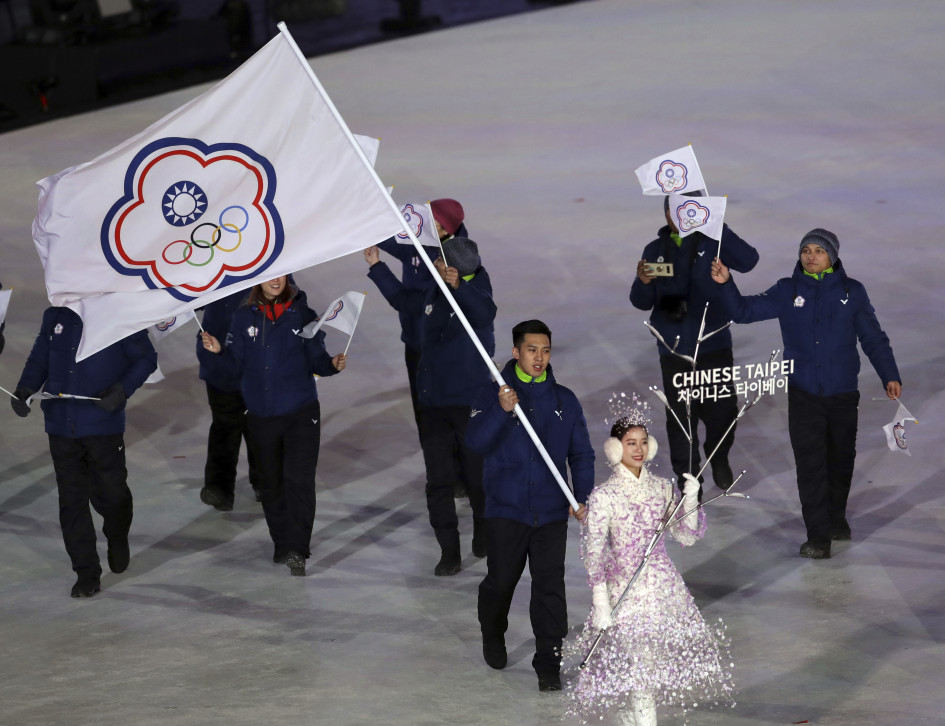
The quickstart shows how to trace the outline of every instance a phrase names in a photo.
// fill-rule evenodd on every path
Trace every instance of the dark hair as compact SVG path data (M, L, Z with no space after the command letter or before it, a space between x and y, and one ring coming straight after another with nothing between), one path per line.
M274 300L270 301L265 295L262 290L262 284L258 284L252 287L246 300L245 304L262 308L269 305L280 304L286 304L294 298L298 293L298 288L290 281L289 276L286 276L286 284L282 291Z
M630 419L625 417L615 421L611 429L610 436L622 441L627 432L633 428L641 428L648 434L647 428L644 424L632 423Z
M538 319L523 321L512 328L513 346L518 350L526 335L531 334L543 335L547 336L550 344L552 335L550 330L546 324Z

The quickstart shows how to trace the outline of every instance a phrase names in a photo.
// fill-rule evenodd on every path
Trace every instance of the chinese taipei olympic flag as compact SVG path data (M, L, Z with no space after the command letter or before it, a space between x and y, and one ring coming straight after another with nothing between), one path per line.
M222 82L115 148L94 159L38 182L41 193L32 235L44 268L50 303L72 307L84 321L84 331L77 358L82 359L132 333L252 285L357 251L397 234L402 228L397 210L363 152L282 25L282 32Z

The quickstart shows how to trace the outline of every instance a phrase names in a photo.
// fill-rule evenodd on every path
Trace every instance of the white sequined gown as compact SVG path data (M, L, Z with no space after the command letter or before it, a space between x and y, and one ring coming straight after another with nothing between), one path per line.
M666 535L655 548L585 669L580 671L568 690L569 714L596 721L630 705L630 693L651 694L657 704L676 707L685 712L695 706L733 702L728 645L721 620L711 628L707 626L679 573L665 550ZM657 526L677 494L672 483L643 469L639 478L619 463L609 479L595 488L587 501L588 516L582 539L582 550L590 586L606 582L613 606L640 563ZM705 513L700 508L694 530L683 521L669 529L668 535L687 547L703 537L705 530ZM583 659L599 631L592 626L589 613L582 635L568 649L568 656Z

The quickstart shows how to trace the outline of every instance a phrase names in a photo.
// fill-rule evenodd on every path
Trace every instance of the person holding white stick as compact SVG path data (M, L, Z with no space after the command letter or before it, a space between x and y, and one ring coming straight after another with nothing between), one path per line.
M567 652L583 655L602 629L606 631L603 640L568 691L568 714L595 721L608 718L624 726L655 726L657 704L685 710L695 704L730 702L732 691L728 646L722 623L708 627L661 540L656 545L617 611L611 612L642 562L653 534L678 503L672 482L649 471L648 464L657 453L657 442L649 435L646 406L624 396L611 400L612 410L617 416L603 450L614 473L593 489L587 501L587 525L582 536L582 551L594 599L582 634ZM699 482L694 475L686 473L679 521L667 531L682 546L692 545L704 536L706 524L704 511L698 504Z
M667 345L657 342L664 389L673 415L667 415L666 429L670 459L678 487L683 488L684 474L700 471L699 422L704 424L704 451L707 456L719 447L711 460L712 479L719 488L728 489L734 476L727 457L734 442L735 428L728 429L738 411L737 398L733 395L703 400L680 400L680 386L674 382L697 370L725 369L733 366L732 335L724 328L699 344L700 329L704 324L704 334L724 327L728 320L715 306L706 307L706 301L714 291L710 276L711 261L718 249L716 241L700 232L681 237L669 210L669 197L665 196L663 205L666 224L658 230L658 239L646 244L628 297L636 309L651 311L649 322L662 336ZM753 270L759 259L759 253L724 224L722 233L721 254L728 265L740 273ZM690 361L698 353L695 365ZM702 196L695 192L685 196Z
M28 398L43 387L51 396L41 403L57 482L60 524L66 549L77 577L70 596L78 598L91 597L100 590L101 568L90 505L103 517L103 531L108 542L107 559L112 572L121 573L129 566L130 557L128 536L133 516L133 499L127 481L124 438L126 401L157 368L157 355L145 331L139 331L78 362L76 353L84 325L78 314L66 307L49 307L44 313L41 328L28 357L11 403L16 414L25 418L30 412Z
M535 653L532 662L541 692L560 690L561 645L568 629L565 581L565 560L569 514L583 521L586 499L593 485L595 458L581 404L573 392L557 382L550 366L552 347L550 328L540 320L527 320L512 329L512 355L501 374L504 385L490 383L480 388L467 429L467 445L485 457L484 480L487 539L487 574L479 586L478 609L484 659L491 668L504 669L507 659L505 636L513 594L527 562L531 577L530 618L535 640ZM570 468L574 498L579 504L575 512L522 425L515 410L516 403L524 411L565 482Z
M762 294L743 296L731 278L728 267L717 258L712 265L712 278L717 282L720 307L738 324L778 318L784 346L784 359L794 361L794 371L788 378L788 425L795 461L798 491L808 539L800 547L800 557L823 559L831 557L831 541L851 540L851 529L845 514L855 464L858 418L860 358L856 348L858 341L879 376L888 398L897 400L903 387L889 339L879 323L864 286L848 276L839 258L839 240L834 233L818 227L802 237L792 276L781 279Z
M310 557L310 543L316 507L315 480L320 441L320 406L313 374L324 376L334 375L346 367L346 355L330 356L325 347L323 330L308 339L296 334L317 317L308 305L305 294L282 276L252 287L245 304L235 311L225 345L209 333L202 333L203 349L198 355L211 369L239 377L243 399L246 404L249 441L254 450L260 486L260 497L274 548L273 562L287 565L292 576L305 576L305 560Z
M394 309L422 317L421 348L417 379L420 413L420 436L427 477L425 489L429 518L442 554L433 571L436 576L454 576L461 568L459 524L454 496L456 482L461 482L467 492L473 513L472 553L477 557L486 556L486 537L483 519L482 457L466 445L465 436L473 402L480 387L491 380L491 373L446 297L437 286L427 291L407 289L380 258L376 245L363 251L370 268L368 275ZM494 354L495 345L493 325L496 313L490 278L482 265L476 243L465 237L453 237L442 244L446 260L439 256L433 263L489 356Z

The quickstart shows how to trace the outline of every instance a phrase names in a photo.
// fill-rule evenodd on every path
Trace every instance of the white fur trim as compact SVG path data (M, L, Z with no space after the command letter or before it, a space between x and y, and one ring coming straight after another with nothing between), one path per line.
M623 455L623 445L620 440L615 437L610 437L604 442L603 449L604 453L607 460L611 466L615 466L621 462Z
M658 449L658 444L656 439L652 435L648 433L648 453L646 459L647 463L648 462L654 459L657 453Z

